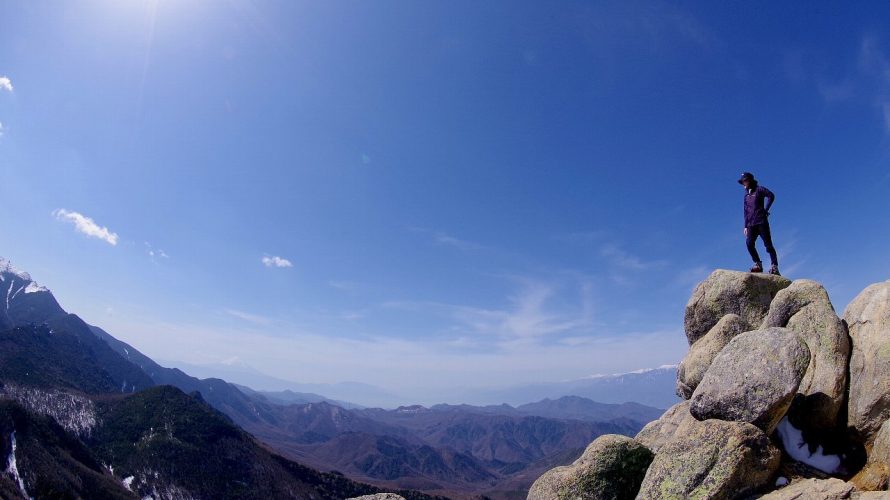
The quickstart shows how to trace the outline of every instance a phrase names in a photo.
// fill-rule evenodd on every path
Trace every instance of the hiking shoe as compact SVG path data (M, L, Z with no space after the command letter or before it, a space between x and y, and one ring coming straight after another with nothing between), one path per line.
M751 267L750 272L754 273L758 273L763 272L763 268L761 263L757 262L759 263L756 263Z
M779 270L777 265L773 264L770 268L769 270L769 274L780 276Z

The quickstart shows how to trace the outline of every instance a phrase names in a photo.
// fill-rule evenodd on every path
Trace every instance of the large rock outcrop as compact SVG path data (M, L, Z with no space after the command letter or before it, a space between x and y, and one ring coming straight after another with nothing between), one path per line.
M870 440L887 419L890 418L890 280L872 285L863 290L849 305L844 314L853 345L850 363L850 382L848 412L848 424L857 430L865 440Z
M690 401L685 401L676 404L666 411L659 419L649 423L635 436L636 440L647 447L654 452L658 453L662 447L673 439L678 435L684 435L689 432L690 426L698 425L698 420L693 417L689 411Z
M529 491L528 500L609 500L632 499L636 496L645 473L653 458L653 453L635 440L622 435L603 435L591 443L582 455L571 465L552 469L537 479Z
M840 320L824 287L812 280L789 280L774 276L718 270L697 286L686 307L685 327L690 350L678 368L677 393L687 399L671 407L659 419L646 425L631 441L655 454L639 487L638 499L687 498L730 500L761 498L774 499L890 499L890 403L890 281L871 285L852 301ZM591 498L576 462L573 474L561 467L542 477L534 498ZM609 481L636 482L637 472L625 477L619 469Z
M838 417L846 402L847 367L851 348L846 326L837 315L824 287L815 281L802 279L795 281L788 287L777 293L760 328L786 327L798 333L807 345L812 355L809 365L798 390L801 396L795 403L795 420L810 430L832 430L838 423Z
M661 448L646 473L637 498L641 500L668 498L727 499L742 498L768 484L780 462L781 452L759 428L747 423L716 420L706 420L691 427L685 435L679 435Z
M687 355L677 368L677 395L685 399L689 399L701 381L716 356L733 338L743 332L745 328L741 318L736 314L727 314L720 319L717 324L691 346Z
M747 332L735 337L717 356L691 398L690 412L695 418L702 420L714 418L722 420L751 423L768 433L772 432L791 404L810 360L810 352L799 336L791 330L783 328L772 328Z
M771 301L779 291L791 285L791 281L783 277L766 274L738 272L717 269L709 277L695 288L686 306L684 322L684 327L689 344L692 345L714 327L723 316L734 313L739 316L746 331L758 328L769 309Z

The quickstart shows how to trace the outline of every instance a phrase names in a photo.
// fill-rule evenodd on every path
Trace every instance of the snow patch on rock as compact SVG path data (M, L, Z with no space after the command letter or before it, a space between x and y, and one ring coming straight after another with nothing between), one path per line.
M12 476L24 497L31 499L26 490L24 482L19 472L16 457L16 453L17 445L15 435L15 431L12 431L10 435L11 449L10 453L7 459L7 463L5 471Z
M46 287L38 285L36 282L31 281L25 288L24 293L28 294L30 293L45 292L50 291Z
M829 455L824 453L822 446L818 446L814 452L810 453L808 444L803 439L802 431L794 427L790 422L787 416L780 421L777 427L778 432L785 450L793 459L813 467L823 472L830 474L835 474L843 472L842 461L840 456L836 455Z

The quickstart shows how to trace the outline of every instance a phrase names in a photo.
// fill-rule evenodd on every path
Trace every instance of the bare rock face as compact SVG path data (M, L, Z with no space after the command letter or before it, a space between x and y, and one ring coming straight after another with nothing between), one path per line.
M669 409L657 420L649 423L636 435L634 439L648 448L655 453L658 453L660 449L677 435L682 435L688 432L690 427L700 423L691 414L689 410L690 405L690 401L683 401L673 406Z
M580 458L570 465L552 469L537 479L529 491L528 500L604 500L633 499L639 490L640 484L654 455L650 450L633 439L624 436L611 434L601 436L590 444Z
M828 479L808 479L797 482L770 493L761 497L760 500L842 500L850 498L855 489L853 484L834 478Z
M871 285L861 292L849 305L844 314L852 341L852 352L850 362L850 381L848 411L848 424L857 430L866 442L871 439L890 416L890 280Z
M867 463L859 473L851 480L859 489L868 490L886 490L890 481L890 421L886 421L880 428L875 437L871 451L868 455Z
M806 345L795 332L784 328L772 328L747 332L737 336L717 355L691 399L690 413L699 420L712 419L751 423L768 433L773 431L791 404L810 361L810 353Z
M688 341L691 346L716 325L721 318L728 314L735 314L740 317L744 330L752 330L758 328L766 314L773 298L779 291L791 285L791 281L786 278L769 274L741 272L718 269L696 287L686 306L684 324Z
M637 499L644 500L664 498L725 499L744 498L767 485L779 465L781 453L761 430L751 424L716 420L706 420L690 427L687 432L677 435L660 449L645 475Z
M705 373L719 352L736 336L744 331L744 326L740 317L736 314L727 314L720 319L717 324L691 346L688 353L679 366L677 372L677 395L685 399L689 399L696 388L703 378Z
M812 355L809 365L798 390L801 396L795 404L795 420L801 422L806 428L814 430L825 430L834 428L838 422L838 416L846 403L846 389L847 367L851 348L846 326L837 315L823 286L813 280L796 280L788 287L777 293L760 328L786 327L798 333L807 345Z

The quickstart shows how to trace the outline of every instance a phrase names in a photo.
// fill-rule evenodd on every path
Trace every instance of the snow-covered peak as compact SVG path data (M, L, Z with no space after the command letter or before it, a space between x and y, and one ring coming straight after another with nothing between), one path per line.
M24 293L48 292L50 290L45 287L39 285L31 279L31 275L27 272L21 271L14 267L10 261L0 256L0 282L6 281L11 278L13 280L17 278L28 283L24 289Z
M670 370L674 370L678 368L678 365L674 364L665 364L655 368L646 368L635 370L629 372L606 374L594 374L583 378L586 379L595 379L618 378L629 375L640 375L659 371Z
M27 281L31 281L31 277L29 273L21 271L12 266L11 262L4 258L0 256L0 274L10 274L14 275L23 280Z

